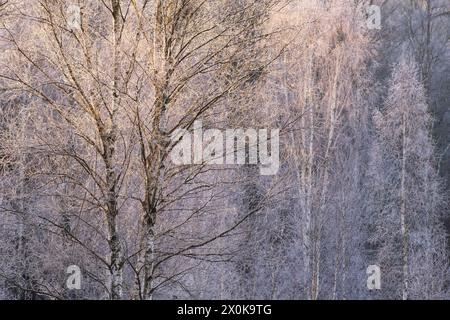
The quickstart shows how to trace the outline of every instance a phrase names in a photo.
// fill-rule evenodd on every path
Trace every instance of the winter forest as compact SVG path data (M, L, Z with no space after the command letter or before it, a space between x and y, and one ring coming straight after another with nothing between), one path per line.
M253 299L282 300L450 299L450 0L0 0L0 300L118 299ZM379 275L374 287L368 285L373 274Z

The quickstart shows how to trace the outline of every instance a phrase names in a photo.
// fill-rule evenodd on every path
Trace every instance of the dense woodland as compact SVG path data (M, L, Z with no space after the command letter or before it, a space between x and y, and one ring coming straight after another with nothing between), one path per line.
M0 299L450 299L450 205L450 0L437 0L11 0L0 0ZM171 138L177 130L191 130L198 120L204 127L222 130L233 128L280 129L279 169L276 175L261 175L258 164L222 165L201 162L190 165L174 165L169 156L179 141ZM366 269L372 264L381 268L381 290L368 290ZM68 266L79 266L82 276L80 290L67 288ZM370 28L368 8L373 4L381 8L380 27ZM80 7L79 25L73 24L69 5Z

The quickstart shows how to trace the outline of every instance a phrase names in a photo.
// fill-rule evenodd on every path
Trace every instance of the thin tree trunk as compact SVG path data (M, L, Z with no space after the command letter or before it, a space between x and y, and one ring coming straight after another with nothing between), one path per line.
M406 219L406 192L405 188L406 171L406 147L407 149L406 140L406 126L405 111L403 111L402 116L402 128L403 132L402 141L402 159L401 182L401 206L400 211L401 225L402 247L402 256L403 274L403 278L402 299L407 301L408 297L408 287L409 283L408 264L408 239Z
M330 113L328 134L323 167L323 175L321 192L318 216L315 220L314 227L314 237L315 245L314 243L313 275L311 289L311 297L314 301L318 298L320 281L321 248L322 231L323 221L323 215L325 211L326 201L326 195L328 190L329 178L329 165L331 154L331 149L333 145L335 137L335 132L337 124L337 118L338 112L337 107L338 91L338 84L340 69L340 60L341 56L339 53L336 58L336 64L334 77L332 85L332 92L330 104Z

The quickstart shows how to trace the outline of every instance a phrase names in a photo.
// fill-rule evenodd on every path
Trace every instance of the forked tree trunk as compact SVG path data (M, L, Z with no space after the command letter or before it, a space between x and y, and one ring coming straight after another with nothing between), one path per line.
M155 239L156 235L155 228L159 203L159 199L164 177L164 160L167 153L166 114L168 105L169 65L168 58L166 55L167 49L166 36L165 34L167 9L163 1L157 1L155 11L155 18L153 52L154 79L155 101L153 105L152 116L152 127L150 137L141 136L141 148L145 173L145 197L143 205L143 210L141 218L141 228L142 232L140 236L139 251L135 282L134 299L150 300L153 298L154 284L155 249ZM143 141L148 138L152 141Z

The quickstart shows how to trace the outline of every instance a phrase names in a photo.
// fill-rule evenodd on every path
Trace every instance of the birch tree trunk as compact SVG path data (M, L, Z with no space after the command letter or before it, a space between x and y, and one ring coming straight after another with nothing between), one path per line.
M121 27L120 4L120 0L112 0L113 30L113 80L112 103L111 110L109 114L110 119L109 128L105 128L101 126L100 134L103 146L103 159L105 164L106 174L107 202L107 209L106 218L108 229L108 242L110 251L109 255L110 271L109 287L111 299L117 300L122 298L123 266L123 259L119 233L118 214L118 194L117 185L118 179L116 171L115 158L117 134L116 114L117 114L119 102L119 83L120 75L119 48Z

